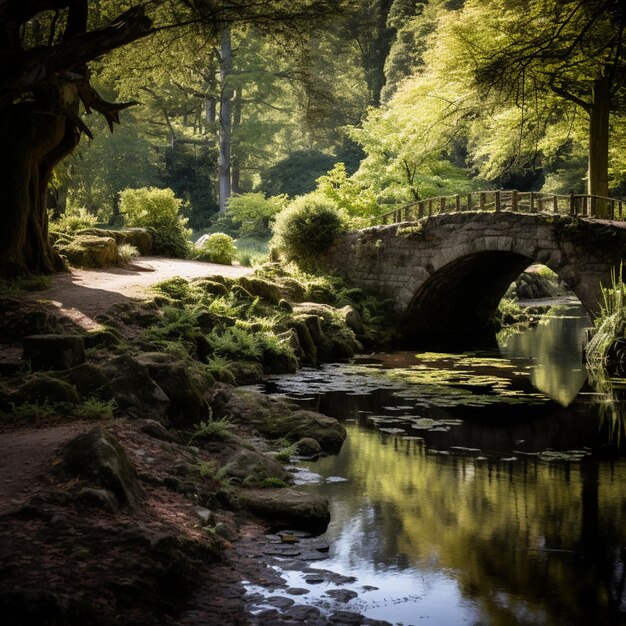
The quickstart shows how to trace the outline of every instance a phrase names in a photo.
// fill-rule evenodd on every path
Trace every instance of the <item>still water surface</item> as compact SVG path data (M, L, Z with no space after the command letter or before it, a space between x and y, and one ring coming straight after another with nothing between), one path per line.
M404 353L376 354L352 364L337 364L276 379L270 391L291 397L344 421L349 435L339 455L304 464L304 488L330 497L332 520L326 535L332 549L321 567L357 577L359 596L343 607L377 619L404 624L559 624L626 624L626 462L609 419L601 412L603 397L586 385L581 356L582 337L589 322L580 306L560 310L558 316L525 332L501 339L501 354L464 356ZM324 607L323 590L313 588L306 601ZM293 585L301 585L296 573L285 573Z

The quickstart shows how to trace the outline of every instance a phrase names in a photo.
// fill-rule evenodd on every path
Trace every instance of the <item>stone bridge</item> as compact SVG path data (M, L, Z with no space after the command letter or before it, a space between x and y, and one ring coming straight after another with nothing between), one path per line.
M626 253L626 223L544 214L502 212L466 212L438 215L417 221L368 228L340 236L327 251L326 260L330 268L353 284L385 298L392 299L405 346L433 349L461 349L495 346L494 316L498 305L510 284L532 263L541 263L553 270L574 292L592 317L599 312L602 299L601 285L611 285L611 272L619 266Z

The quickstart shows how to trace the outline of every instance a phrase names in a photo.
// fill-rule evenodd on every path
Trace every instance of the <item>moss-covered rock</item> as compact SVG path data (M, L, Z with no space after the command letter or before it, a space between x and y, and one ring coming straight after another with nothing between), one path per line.
M288 322L288 327L296 332L300 351L297 355L305 363L312 365L317 365L317 349L307 325L304 321L295 319L293 319ZM313 322L321 335L322 333L318 318L317 323Z
M62 370L70 368L85 362L86 357L83 339L80 335L45 334L27 336L22 339L23 351L23 358L28 361L32 370L43 370L47 369Z
M91 228L77 231L76 235L86 235L95 236L103 238L114 238L118 246L124 244L128 244L133 246L138 250L141 255L148 255L153 253L153 238L148 229L136 227L136 228L113 229Z
M235 478L241 481L245 486L258 486L264 481L268 479L277 479L287 483L290 479L290 474L286 471L281 463L269 457L250 450L239 450L226 465L220 470L220 474L230 478Z
M253 296L258 297L273 305L277 305L283 297L280 288L275 284L263 279L255 277L242 277L238 279L238 284L244 288L247 292Z
M304 437L297 442L297 453L302 456L311 457L319 455L322 451L320 443L315 439L308 437Z
M16 298L0 297L0 341L13 342L30 335L57 334L61 333L61 324L58 317L40 305L26 302Z
M139 503L142 493L134 467L116 438L100 426L78 436L65 445L62 452L63 466L73 477L77 476L93 481L112 492L120 503L135 506Z
M114 329L99 329L82 336L84 344L86 349L97 348L111 348L125 344L122 338Z
M214 416L219 417L228 416L234 422L253 427L261 434L271 439L285 439L296 442L304 438L311 438L317 441L324 452L335 453L339 451L346 436L345 428L334 418L310 411L294 410L297 406L281 399L271 398L254 391L220 386L216 390L211 403Z
M84 398L89 397L94 397L106 401L111 400L114 396L114 390L109 379L104 373L100 367L92 364L85 363L67 370L56 372L51 375L75 388L79 395Z
M234 361L228 363L228 368L234 379L235 384L240 385L256 383L264 379L264 371L262 366L260 363L253 361Z
M242 501L251 512L269 521L274 529L300 529L315 533L321 533L325 531L330 520L330 513L328 499L318 495L299 492L292 489L265 489L248 491L241 497Z
M35 404L60 404L75 405L80 402L80 397L75 387L67 382L57 379L45 374L33 374L23 385L18 388L16 392L10 395L10 401L16 405L28 402Z
M110 236L85 235L78 235L68 244L59 244L57 248L60 254L66 257L69 263L74 266L89 268L99 268L117 264L118 259L117 244L115 238Z
M166 420L170 401L159 385L153 381L146 366L129 355L122 355L113 359L102 366L102 370L109 380L114 390L117 405L129 415L135 417L154 419L161 421Z
M208 416L209 407L204 395L209 390L211 379L203 378L199 372L194 372L190 362L186 363L181 362L170 354L158 353L145 353L138 356L136 361L145 366L150 376L166 395L169 400L168 417L173 425L180 427L186 426L200 421Z

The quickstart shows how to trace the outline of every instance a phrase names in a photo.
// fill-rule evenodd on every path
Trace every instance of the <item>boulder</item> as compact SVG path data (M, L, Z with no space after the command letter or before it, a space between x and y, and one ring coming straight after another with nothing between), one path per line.
M64 446L61 454L64 468L69 474L93 481L114 494L120 504L128 504L134 507L138 504L142 494L141 488L138 482L135 469L125 452L114 436L101 427L97 427L73 439Z
M279 303L282 298L282 294L280 288L275 284L263 279L255 277L240 277L237 282L252 296L257 296L271 304L276 305Z
M116 403L120 409L127 412L130 416L153 419L161 421L166 421L170 401L162 389L152 379L146 366L134 358L128 355L120 355L102 366L102 371L108 378L114 390Z
M309 457L316 456L320 454L322 450L320 443L315 439L308 437L304 437L297 442L297 451L299 455Z
M334 418L322 414L304 410L300 410L283 417L280 421L285 432L283 436L289 441L296 442L304 438L313 439L318 442L323 452L331 454L338 453L347 435L345 428Z
M117 264L118 257L117 250L117 244L115 238L110 236L85 235L78 235L68 244L62 244L58 245L58 250L60 254L66 257L70 264L78 267L95 268L99 268Z
M335 453L339 451L346 436L345 428L334 418L310 411L302 410L294 410L294 406L283 400L269 397L257 392L241 389L221 386L214 395L211 403L214 417L219 418L227 415L234 422L253 427L261 434L271 439L285 438L294 442L307 438L315 439L325 453Z
M285 482L289 481L291 475L284 469L283 465L274 459L250 450L243 449L237 452L232 458L229 463L222 468L220 473L228 477L238 479L247 485L253 486L261 484L264 480L273 478L281 480Z
M43 334L26 336L22 339L24 360L29 361L31 369L36 370L52 369L57 370L64 370L84 363L86 358L83 338L77 335Z
M81 397L94 397L106 401L111 400L114 396L114 390L108 378L99 366L84 363L73 368L51 374L55 378L61 380L73 386Z
M352 305L347 305L338 310L338 311L343 321L348 328L352 330L356 334L361 336L364 332L364 327L358 311Z
M145 366L150 376L166 395L169 400L168 415L171 422L177 427L184 427L200 421L208 416L209 410L208 403L203 394L208 391L209 385L198 376L193 376L190 367L173 356L165 353L154 352L141 354L136 358L137 362Z
M8 398L15 405L27 402L38 404L62 404L75 405L80 402L80 398L76 388L66 382L51 377L43 374L35 374L30 378L13 394Z
M94 228L84 229L77 231L76 235L85 235L109 238L114 238L118 246L122 244L128 244L134 246L138 250L141 255L148 255L152 253L153 249L153 238L148 229L144 228L134 227L134 228L115 229Z
M270 522L273 528L299 529L318 534L324 533L330 520L329 500L319 495L304 493L291 489L264 489L262 490L249 490L242 495L241 500L252 513Z
M58 334L61 330L61 325L58 317L40 305L24 302L19 299L5 297L0 299L0 340L13 342L29 335L52 334Z

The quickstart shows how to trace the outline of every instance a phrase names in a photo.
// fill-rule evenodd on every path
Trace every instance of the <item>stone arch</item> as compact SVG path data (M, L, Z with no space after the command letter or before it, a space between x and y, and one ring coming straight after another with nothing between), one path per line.
M431 349L462 349L479 347L497 347L493 320L499 303L509 286L534 260L514 252L494 250L470 253L454 260L441 267L422 283L407 306L402 318L402 334L404 341L413 347L427 347Z
M602 298L601 284L610 285L612 269L618 267L626 256L626 223L541 214L519 214L503 211L498 213L470 212L443 214L411 223L372 227L343 235L336 240L325 255L327 266L346 278L350 283L393 301L398 323L406 339L403 345L460 349L468 346L467 337L472 344L493 345L495 338L492 321L497 305L511 282L532 262L546 265L571 287L592 318L598 314Z

